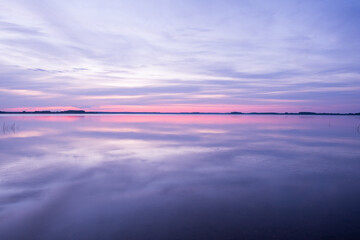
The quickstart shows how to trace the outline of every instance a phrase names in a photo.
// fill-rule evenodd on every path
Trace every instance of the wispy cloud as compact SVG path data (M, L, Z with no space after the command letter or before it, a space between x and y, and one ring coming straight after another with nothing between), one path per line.
M59 94L51 94L39 91L24 89L4 89L0 88L0 92L4 94L14 95L27 96L39 97L44 98L48 98L62 96Z

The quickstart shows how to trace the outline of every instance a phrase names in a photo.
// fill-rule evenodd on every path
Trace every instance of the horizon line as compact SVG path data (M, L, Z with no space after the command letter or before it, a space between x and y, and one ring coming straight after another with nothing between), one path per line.
M345 113L323 112L311 112L307 111L295 112L241 112L237 111L225 112L196 112L198 111L192 112L158 112L154 111L150 112L134 111L96 111L74 110L51 111L45 110L41 110L39 111L0 111L0 114L194 114L192 115L201 114L224 114L228 115L257 114L262 115L260 114L267 115L360 115L360 112Z

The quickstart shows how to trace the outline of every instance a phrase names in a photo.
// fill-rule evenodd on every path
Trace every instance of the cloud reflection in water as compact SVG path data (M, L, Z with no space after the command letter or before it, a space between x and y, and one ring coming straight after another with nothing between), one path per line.
M22 128L12 137L0 136L0 239L262 239L272 237L276 239L293 239L350 238L359 235L358 203L360 199L360 137L355 131L360 119L347 116L319 116L308 118L296 116L240 116L206 115L89 115L83 116L1 116L0 122L14 122Z

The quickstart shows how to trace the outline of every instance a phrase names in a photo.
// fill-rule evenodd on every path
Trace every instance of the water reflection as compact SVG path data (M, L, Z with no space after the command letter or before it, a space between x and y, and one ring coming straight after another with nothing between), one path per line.
M355 239L359 237L360 163L360 139L357 130L360 118L349 116L318 116L307 118L296 116L157 115L33 116L0 116L0 123L14 123L21 128L14 133L0 135L0 239L329 239Z
M4 123L2 125L2 134L14 133L15 134L18 129L18 125L17 127L15 123L10 124Z

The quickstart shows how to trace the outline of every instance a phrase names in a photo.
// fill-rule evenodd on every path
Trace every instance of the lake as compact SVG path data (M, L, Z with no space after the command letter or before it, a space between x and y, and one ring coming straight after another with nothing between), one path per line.
M0 239L37 239L122 239L126 240L141 239L157 240L162 239L222 239L360 239L360 116L244 115L0 115Z

